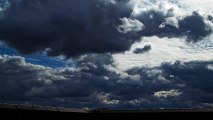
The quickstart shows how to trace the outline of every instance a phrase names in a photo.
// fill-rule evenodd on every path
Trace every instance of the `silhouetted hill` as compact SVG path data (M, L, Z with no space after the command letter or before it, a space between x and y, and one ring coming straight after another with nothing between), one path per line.
M180 117L180 115L189 115L192 113L196 115L200 115L197 113L208 113L212 114L213 113L213 109L212 108L200 109L148 109L128 110L112 110L101 108L103 109L90 109L92 110L86 109L77 109L69 108L51 107L45 106L25 105L18 105L4 104L0 104L0 116L7 119L12 118L19 119L46 118L50 119L57 118L73 118L81 120L85 118L96 118L98 117L96 116L91 116L91 114L99 113L100 114L104 116L99 116L98 118L116 118L114 115L112 116L104 114L102 113L126 113L128 114L124 114L120 117L125 117L130 114L129 113L134 113L134 116L139 115L145 117L160 117L165 116L168 118L169 116L176 117ZM118 115L117 118L119 118L119 117Z

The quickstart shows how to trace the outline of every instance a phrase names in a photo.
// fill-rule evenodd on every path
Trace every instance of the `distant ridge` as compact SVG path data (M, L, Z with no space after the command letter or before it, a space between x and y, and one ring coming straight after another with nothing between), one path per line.
M12 111L32 111L49 112L56 112L73 113L164 113L181 112L213 112L213 108L212 107L200 109L201 108L186 108L180 109L182 108L172 109L139 109L121 110L113 110L105 108L95 109L82 109L68 108L58 107L42 106L32 105L14 104L0 104L0 112L9 110Z
M3 110L18 110L33 111L39 111L54 112L66 112L81 113L87 113L89 112L83 109L66 108L60 107L56 107L44 106L30 105L14 104L0 104L0 109Z
M82 109L64 108L56 107L42 106L28 105L6 104L0 104L0 118L9 119L15 119L15 120L19 119L23 120L24 119L28 120L35 119L46 119L50 120L53 119L64 120L62 119L69 120L89 120L87 119L97 120L104 119L111 120L115 119L116 120L129 118L131 120L136 120L136 119L140 120L146 118L166 118L170 120L174 118L181 119L185 119L187 115L191 117L188 118L196 117L195 118L201 117L201 118L209 116L212 116L213 110L212 108L200 109L152 109L120 110L112 110L103 108L99 109ZM125 114L119 114L115 115L114 113L123 113ZM109 113L113 113L114 114L108 114ZM134 114L129 114L129 113L133 113Z

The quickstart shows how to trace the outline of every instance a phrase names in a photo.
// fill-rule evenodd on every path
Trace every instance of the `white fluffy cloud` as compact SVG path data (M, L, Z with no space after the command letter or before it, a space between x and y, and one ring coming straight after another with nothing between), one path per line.
M140 42L134 44L129 51L119 54L114 54L113 57L118 68L119 69L124 71L135 67L152 67L159 66L163 63L168 62L173 63L176 61L188 62L193 61L212 61L213 51L213 34L209 35L211 36L206 37L201 40L197 42L186 42L186 38L182 37L183 38L161 38L156 36L148 37L143 37ZM204 1L196 0L145 0L147 1L141 0L130 0L129 4L133 9L132 17L134 18L141 14L151 10L158 11L165 15L171 14L171 17L165 18L165 22L163 22L158 28L163 28L167 25L173 26L178 29L179 25L178 21L183 19L187 16L191 15L193 11L198 12L203 18L206 25L206 30L213 29L213 22L207 20L207 15L213 15L213 10L212 6L213 2L212 0L202 0ZM142 48L147 45L151 45L152 50L143 54L133 54L133 51L137 48ZM135 28L136 26L128 28L127 26L131 26L128 18L123 19L123 23L126 23L122 27L124 32L128 32L132 30L131 28ZM154 17L151 14L150 17Z
M184 38L160 38L155 36L153 37L146 37L142 38L141 42L135 43L129 51L128 51L123 54L117 54L113 55L114 58L118 68L122 70L127 70L131 68L138 67L152 67L159 66L163 63L166 62L173 63L177 61L187 62L194 61L209 61L213 60L212 55L213 57L213 41L212 36L210 37L205 38L205 40L197 42L198 43L187 43ZM133 52L136 48L140 48L145 46L146 45L151 45L152 49L148 52L143 54L134 54Z
M172 0L178 2L181 7L182 8L188 10L189 13L189 10L194 11L194 10L198 11L203 14L208 14L213 15L213 6L212 8L213 1L211 0L201 0L203 1L199 0Z
M159 98L164 97L162 98L173 97L177 97L181 95L183 93L178 91L179 90L171 89L173 90L165 91L159 91L154 93L154 96Z
M166 26L164 25L169 25L173 26L177 28L179 27L178 22L178 20L174 17L170 17L165 19L167 20L158 27L162 28Z
M135 32L143 30L145 27L139 20L127 18L123 18L119 20L123 21L122 22L122 25L118 26L118 31L124 33L129 33L127 32L135 31Z
M166 10L172 9L175 14L180 17L181 16L188 14L192 14L190 13L194 11L199 11L199 13L204 14L208 14L212 15L213 14L213 10L212 6L213 2L212 0L201 0L203 1L197 0L145 0L147 1L141 0L130 0L129 4L132 8L133 6L133 15L137 15L141 13L141 12L145 12L152 9L153 10L168 11Z
M166 21L159 26L161 28L165 26L166 25L171 25L176 27L177 29L178 27L178 20L180 20L189 15L191 15L191 13L195 11L202 15L205 19L209 15L213 16L213 10L212 6L213 2L212 0L202 0L204 1L196 0L145 0L147 1L141 0L130 0L129 4L133 9L132 18L136 17L142 13L146 13L146 12L151 10L158 11L164 14L165 15L172 15L173 17L166 18ZM211 28L213 28L212 26L213 26L211 22L210 24ZM208 25L208 21L204 21L207 23ZM152 17L152 15L149 16Z
M208 66L207 64L207 67L209 70L213 70L213 64L209 64Z

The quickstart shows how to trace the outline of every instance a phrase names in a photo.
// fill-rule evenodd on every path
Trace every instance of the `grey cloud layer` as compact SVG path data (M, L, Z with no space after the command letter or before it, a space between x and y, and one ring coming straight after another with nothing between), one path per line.
M204 22L205 18L196 12L182 19L177 21L178 27L174 27L172 20L168 19L175 16L172 9L169 9L166 14L159 10L148 10L136 16L132 16L133 11L128 0L116 0L109 2L102 0L58 0L9 0L11 4L7 9L0 13L0 39L19 51L24 54L28 54L50 48L48 54L52 56L63 55L70 57L90 53L110 53L123 52L129 49L134 42L140 39L141 36L152 36L156 35L164 37L182 37L187 36L189 41L196 41L210 34L212 30L210 29L205 29L209 26Z
M0 39L23 54L28 54L49 48L48 53L51 56L64 55L67 57L79 56L74 59L75 67L54 69L35 65L27 63L22 57L18 57L0 56L0 102L20 103L39 104L57 106L76 107L93 107L98 108L102 107L119 108L128 108L179 107L192 107L212 105L213 97L213 86L212 82L213 74L213 62L189 62L187 63L177 62L173 64L166 63L158 67L150 68L143 67L131 69L124 71L117 69L114 61L110 53L123 52L129 49L133 43L143 36L176 37L186 37L189 42L196 42L207 36L212 32L212 28L206 22L212 21L211 16L205 17L198 12L194 12L180 19L175 19L176 16L172 9L165 11L155 9L147 10L135 16L133 15L133 11L127 0L113 0L109 1L105 0L9 0L11 5L4 10L0 12ZM139 48L134 51L136 54L150 51L152 46L146 46L143 48ZM87 54L89 53L106 53L104 54ZM86 54L82 56L79 55Z
M190 107L210 105L212 104L213 97L212 90L213 86L212 85L213 70L211 68L213 62L198 62L184 63L178 62L174 64L165 64L160 67L152 68L136 68L123 72L116 69L112 64L113 60L110 55L99 56L95 55L90 55L78 60L77 64L82 67L76 68L52 69L34 65L25 62L23 58L19 57L12 57L4 56L0 57L0 66L1 64L0 73L0 102L18 103L29 103L34 104L73 107L87 107L98 108L102 107L117 108L141 108L164 107ZM95 64L94 61L98 61Z
M166 11L151 10L144 12L141 13L141 14L134 17L133 18L140 20L144 25L147 28L140 32L141 35L146 36L152 36L156 35L160 37L182 37L186 36L188 41L193 41L195 42L202 39L204 37L209 36L212 31L211 27L207 25L204 21L206 19L197 12L193 12L190 16L183 17L185 18L178 20L174 21L176 20L171 20L176 18L173 17L176 17L174 13L173 14L173 9L169 9L165 14L164 12ZM173 22L177 22L178 23L173 23Z

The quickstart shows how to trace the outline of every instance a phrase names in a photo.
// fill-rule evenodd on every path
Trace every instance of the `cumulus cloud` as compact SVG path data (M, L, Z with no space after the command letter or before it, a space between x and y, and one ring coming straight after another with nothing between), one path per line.
M195 42L202 39L204 37L209 36L212 31L211 27L206 23L205 22L204 18L198 12L194 12L190 15L186 16L179 20L178 21L175 17L174 19L174 15L170 15L172 11L172 9L170 10L168 10L167 13L163 13L160 11L152 10L144 12L137 16L133 17L143 22L144 26L150 26L145 28L140 34L144 36L154 36L156 35L160 37L182 37L186 36L188 41L193 41ZM210 29L205 29L208 28Z
M122 20L121 18L122 23L123 24L118 27L118 31L119 31L123 33L127 33L133 31L137 31L135 32L140 31L144 29L144 25L139 21L135 19L136 20L134 20L127 18L122 18Z
M0 85L2 89L0 93L1 98L0 101L5 101L7 102L16 101L28 102L32 103L32 101L38 100L37 103L45 102L45 99L56 100L59 98L61 99L68 100L65 98L69 98L69 100L80 104L75 104L78 106L70 106L72 107L83 106L85 105L78 102L83 101L91 101L84 106L93 105L96 107L101 107L101 104L105 105L111 104L115 104L119 102L119 96L113 94L117 94L119 95L121 91L118 89L124 88L122 89L129 88L125 90L126 92L135 86L141 86L142 82L139 75L135 74L130 75L130 74L119 71L111 65L111 58L109 55L105 55L101 56L92 55L90 56L85 56L77 60L78 67L70 68L66 68L54 69L26 63L24 57L8 56L1 56L0 59L1 68L0 71L0 79L2 84ZM94 101L99 101L99 105L95 105ZM107 98L110 96L114 96L114 98ZM100 62L92 63L95 61L99 61ZM123 87L117 87L121 85ZM57 105L58 103L54 104Z
M212 75L212 70L210 70L205 66L211 64L212 62L177 62L172 64L170 63L166 63L160 66L161 67L147 68L144 67L142 68L139 67L128 71L129 74L134 73L140 74L141 76L143 75L142 79L144 84L143 85L147 87L147 90L151 90L144 93L151 94L157 99L156 101L157 103L162 105L163 106L168 106L166 105L172 106L176 106L176 107L180 105L182 107L188 104L188 105L192 107L201 106L205 103L207 103L211 104L212 95L212 88L211 81ZM168 102L168 104L166 103L164 104L160 102ZM149 100L153 100L150 97ZM153 93L150 92L153 91ZM183 103L178 103L181 102Z
M98 55L89 55L77 60L79 65L81 64L81 67L66 68L54 69L31 64L25 62L24 58L13 56L0 56L0 78L1 82L0 87L0 101L10 103L23 103L44 105L61 106L82 108L83 107L99 108L103 107L112 108L142 108L175 107L186 107L203 106L203 104L211 104L213 99L211 79L213 70L209 70L206 66L213 63L209 62L195 62L183 63L179 62L172 64L165 64L159 67L150 68L142 67L131 69L125 72L120 71L110 62L113 58L108 55L104 55L105 58ZM101 61L96 63L92 63L93 60Z
M173 90L165 91L159 91L154 93L154 96L159 98L164 97L162 98L173 97L177 97L181 95L183 93L178 91L179 90L171 89Z
M0 40L24 54L28 54L47 49L48 55L53 56L63 55L67 57L73 57L73 66L55 69L28 63L23 57L11 56L0 56L0 102L37 104L57 106L76 107L80 108L85 107L98 108L102 107L117 108L132 108L191 107L211 105L213 98L212 81L213 75L212 66L213 44L211 31L213 27L211 10L207 11L198 8L204 8L205 5L198 6L199 1L193 2L197 8L187 8L191 4L182 0L178 1L140 0L94 0L90 1L86 0L44 0L8 0L10 5L0 11ZM137 54L145 52L147 54Z
M159 28L163 28L167 25L169 25L173 26L177 28L179 28L179 24L177 19L173 17L169 17L164 20L166 21L162 23L159 27Z
M133 33L125 34L121 33L117 30L117 26L121 24L120 18L128 17L131 13L131 9L124 4L128 1L125 1L116 0L109 3L107 1L97 0L88 1L86 0L76 0L72 1L68 0L60 0L62 1L54 0L30 0L19 0L21 1L14 0L10 0L10 7L6 10L1 13L3 17L0 20L1 29L0 30L0 38L23 54L27 54L43 50L49 48L48 54L52 56L64 55L68 57L80 55L88 53L94 53L121 52L127 50L136 39L137 35Z
M213 70L213 64L209 64L208 66L207 64L207 67L209 70Z
M133 43L139 40L140 37L146 36L173 37L187 37L187 40L195 42L209 35L212 31L211 22L202 14L193 11L189 14L179 15L180 12L175 12L185 8L178 8L179 3L172 3L167 1L155 3L151 0L146 1L136 0L136 3L132 0L113 0L109 1L103 0L94 0L90 1L84 0L76 0L72 1L68 0L44 0L46 1L38 0L8 0L10 4L9 7L0 13L0 39L7 43L11 47L16 48L21 54L28 54L44 50L48 48L48 55L53 56L64 55L68 57L78 56L89 53L114 53L123 52L129 49Z
M177 61L189 62L192 61L210 61L212 60L213 50L213 46L212 35L209 37L207 37L203 39L203 40L196 43L190 43L186 42L184 38L178 39L180 38L161 38L156 36L150 37L143 37L141 41L136 43L132 45L131 49L122 54L114 54L113 57L115 60L116 66L121 70L125 70L136 67L140 66L141 67L151 67L160 66L162 63L167 62L173 63ZM135 54L134 51L138 48L143 48L148 45L152 46L151 47L151 50L145 54Z

